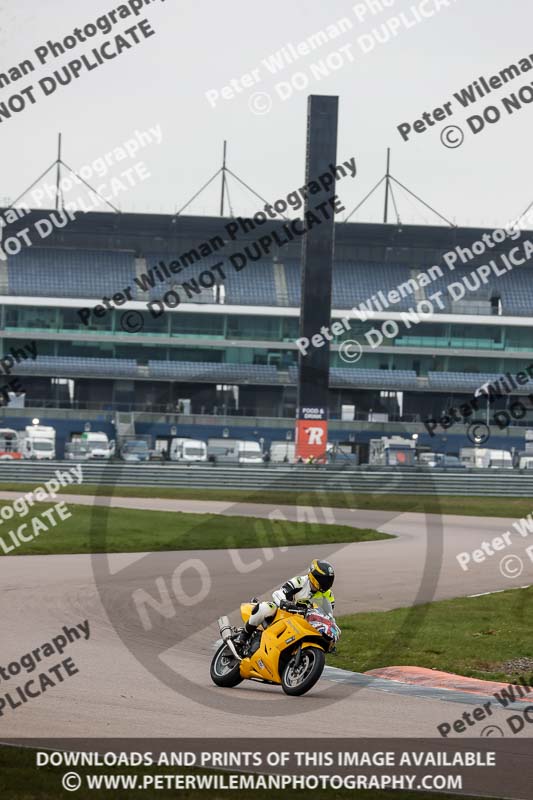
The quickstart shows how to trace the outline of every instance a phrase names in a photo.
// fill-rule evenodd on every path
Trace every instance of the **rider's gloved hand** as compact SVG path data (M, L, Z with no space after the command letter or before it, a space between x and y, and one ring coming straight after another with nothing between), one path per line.
M306 610L307 606L299 603L292 602L287 600L281 600L280 603L280 609L295 613L302 613Z

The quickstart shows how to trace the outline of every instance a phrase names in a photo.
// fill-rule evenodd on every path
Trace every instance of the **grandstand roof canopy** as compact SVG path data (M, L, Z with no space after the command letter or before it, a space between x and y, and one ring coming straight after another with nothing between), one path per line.
M172 252L186 244L193 246L211 237L222 236L227 239L224 228L231 218L196 216L102 212L87 212L79 215L65 227L56 229L45 239L31 237L35 245L41 247L47 246L76 248L133 250L140 255L157 250ZM395 252L389 254L394 261L412 260L414 251L446 251L459 245L467 247L482 237L490 229L470 228L451 228L447 226L404 225L338 221L336 227L336 249L350 247L369 248L366 258L383 260L388 254L383 249L391 248ZM31 210L17 221L3 226L3 240L28 227L32 228L40 219L50 219L55 212L51 210ZM286 248L292 258L300 252L301 240L297 240ZM265 232L282 228L284 220L268 222L264 227ZM236 244L257 239L258 231L248 234L240 234ZM2 220L7 209L0 208Z

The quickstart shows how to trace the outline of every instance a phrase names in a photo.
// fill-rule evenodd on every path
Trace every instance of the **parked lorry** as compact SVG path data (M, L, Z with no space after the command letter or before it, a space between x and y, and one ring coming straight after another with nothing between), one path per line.
M170 460L184 463L207 462L207 444L203 441L190 438L180 438L178 437L171 440L169 455Z
M505 450L484 448L462 448L460 451L460 459L467 467L478 468L504 468L513 469L513 464L511 452Z
M54 428L50 426L32 425L26 427L24 431L19 434L20 450L24 459L51 460L56 459L56 432Z
M415 455L416 441L412 439L408 439L397 436L390 437L382 437L378 439L371 439L369 445L369 464L377 466L413 466L415 462Z
M0 428L0 460L20 460L22 457L19 447L19 435L14 429L4 428Z
M514 466L521 470L529 470L533 469L533 430L528 428L525 432L524 450L514 452L514 461L513 459Z

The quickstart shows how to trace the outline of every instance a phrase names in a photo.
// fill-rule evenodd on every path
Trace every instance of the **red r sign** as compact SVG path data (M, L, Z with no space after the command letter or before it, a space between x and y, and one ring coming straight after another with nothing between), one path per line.
M296 425L296 459L302 458L305 462L309 460L318 461L325 460L328 434L328 424L326 420L297 420Z

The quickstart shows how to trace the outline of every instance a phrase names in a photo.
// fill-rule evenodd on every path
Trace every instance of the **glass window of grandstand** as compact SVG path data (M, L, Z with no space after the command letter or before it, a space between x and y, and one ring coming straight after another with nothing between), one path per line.
M447 356L437 356L433 354L426 354L422 353L416 355L395 353L389 355L389 368L393 370L403 370L414 371L417 376L425 376L432 371L446 371L447 367ZM387 359L387 356L382 357Z
M4 306L4 329L10 329L57 330L57 309L37 306L20 307L12 306Z
M136 310L134 314L129 317L122 315L129 312L115 312L115 329L117 333L122 333L123 330L133 333L138 333L142 335L163 336L170 336L171 317L179 315L170 313L164 312L157 316L153 315L159 312L159 307L154 307L154 313Z
M24 339L6 339L3 340L2 350L4 354L7 354L11 348L28 352L26 345L30 346L32 345L28 343L32 340ZM43 340L36 341L37 353L37 358L40 356L51 356L55 355L56 342ZM30 354L29 359L33 358Z
M372 324L359 321L355 319L350 319L350 326L349 330L344 330L340 336L334 336L334 342L339 343L347 339L352 339L362 337L374 326ZM338 322L341 320L332 319L331 322ZM298 332L294 338L298 338Z
M414 356L407 356L400 359L394 358L393 369L411 370L415 372L417 376L425 376L430 371L435 370L436 359L432 356L420 355Z
M470 325L454 324L451 326L450 347L457 347L481 349L503 349L503 332L500 326Z
M298 317L285 317L281 319L281 339L284 341L293 341L298 338L299 334L299 321Z
M533 328L516 327L510 327L506 329L505 336L505 346L507 350L524 350L533 351Z
M166 356L160 355L159 358L163 358L164 360L184 362L194 362L221 363L230 359L224 358L224 351L206 347L201 349L192 346L188 348L183 348L173 347L168 349L168 360Z
M289 367L297 364L297 356L293 351L285 350L266 350L243 348L230 348L228 352L234 353L230 361L238 363L250 363L256 365L264 365L273 366L279 369L288 369Z
M285 370L292 366L298 366L298 356L297 352L292 351L288 350L282 350L278 352L279 360L276 364L277 368ZM268 363L273 363L271 359ZM271 356L271 353L268 354Z
M237 364L266 363L266 355L267 351L261 351L246 347L229 347L224 351L224 355L222 361L229 364ZM260 360L256 360L258 355Z
M400 334L396 337L395 342L397 346L406 346L410 345L444 347L448 347L448 327L443 324L420 323L414 324L409 329L406 325L400 324Z
M278 340L280 336L280 318L275 317L247 316L229 316L227 324L227 337L237 339L262 340Z
M100 358L113 359L117 358L116 354L116 350L113 344L84 341L82 342L61 342L55 343L57 346L57 356L62 357L95 358Z
M81 309L75 308L58 308L58 330L79 331L86 333L95 332L100 333L107 332L111 333L113 328L113 316L112 312L108 312L102 317L97 317L92 313L84 315L86 319L86 325L82 320Z
M224 315L202 314L179 312L181 313L171 314L171 335L181 337L224 338Z
M389 356L385 356L375 353L365 352L360 361L353 365L350 364L341 358L338 351L336 351L331 353L330 366L348 369L386 369L387 365L384 361L388 362Z
M148 365L149 360L166 360L167 348L155 342L153 345L145 344L140 345L138 344L118 344L113 346L112 352L115 359L120 360L128 359L136 361L138 365ZM109 350L103 353L104 358L108 356Z
M187 361L218 362L222 361L222 352L214 350L191 348L184 349L162 347L156 343L152 346L148 345L103 343L82 341L84 342L51 343L52 349L50 354L54 354L54 346L57 345L57 355L64 357L99 358L113 359L117 361L131 360L136 361L139 366L146 366L151 361Z

